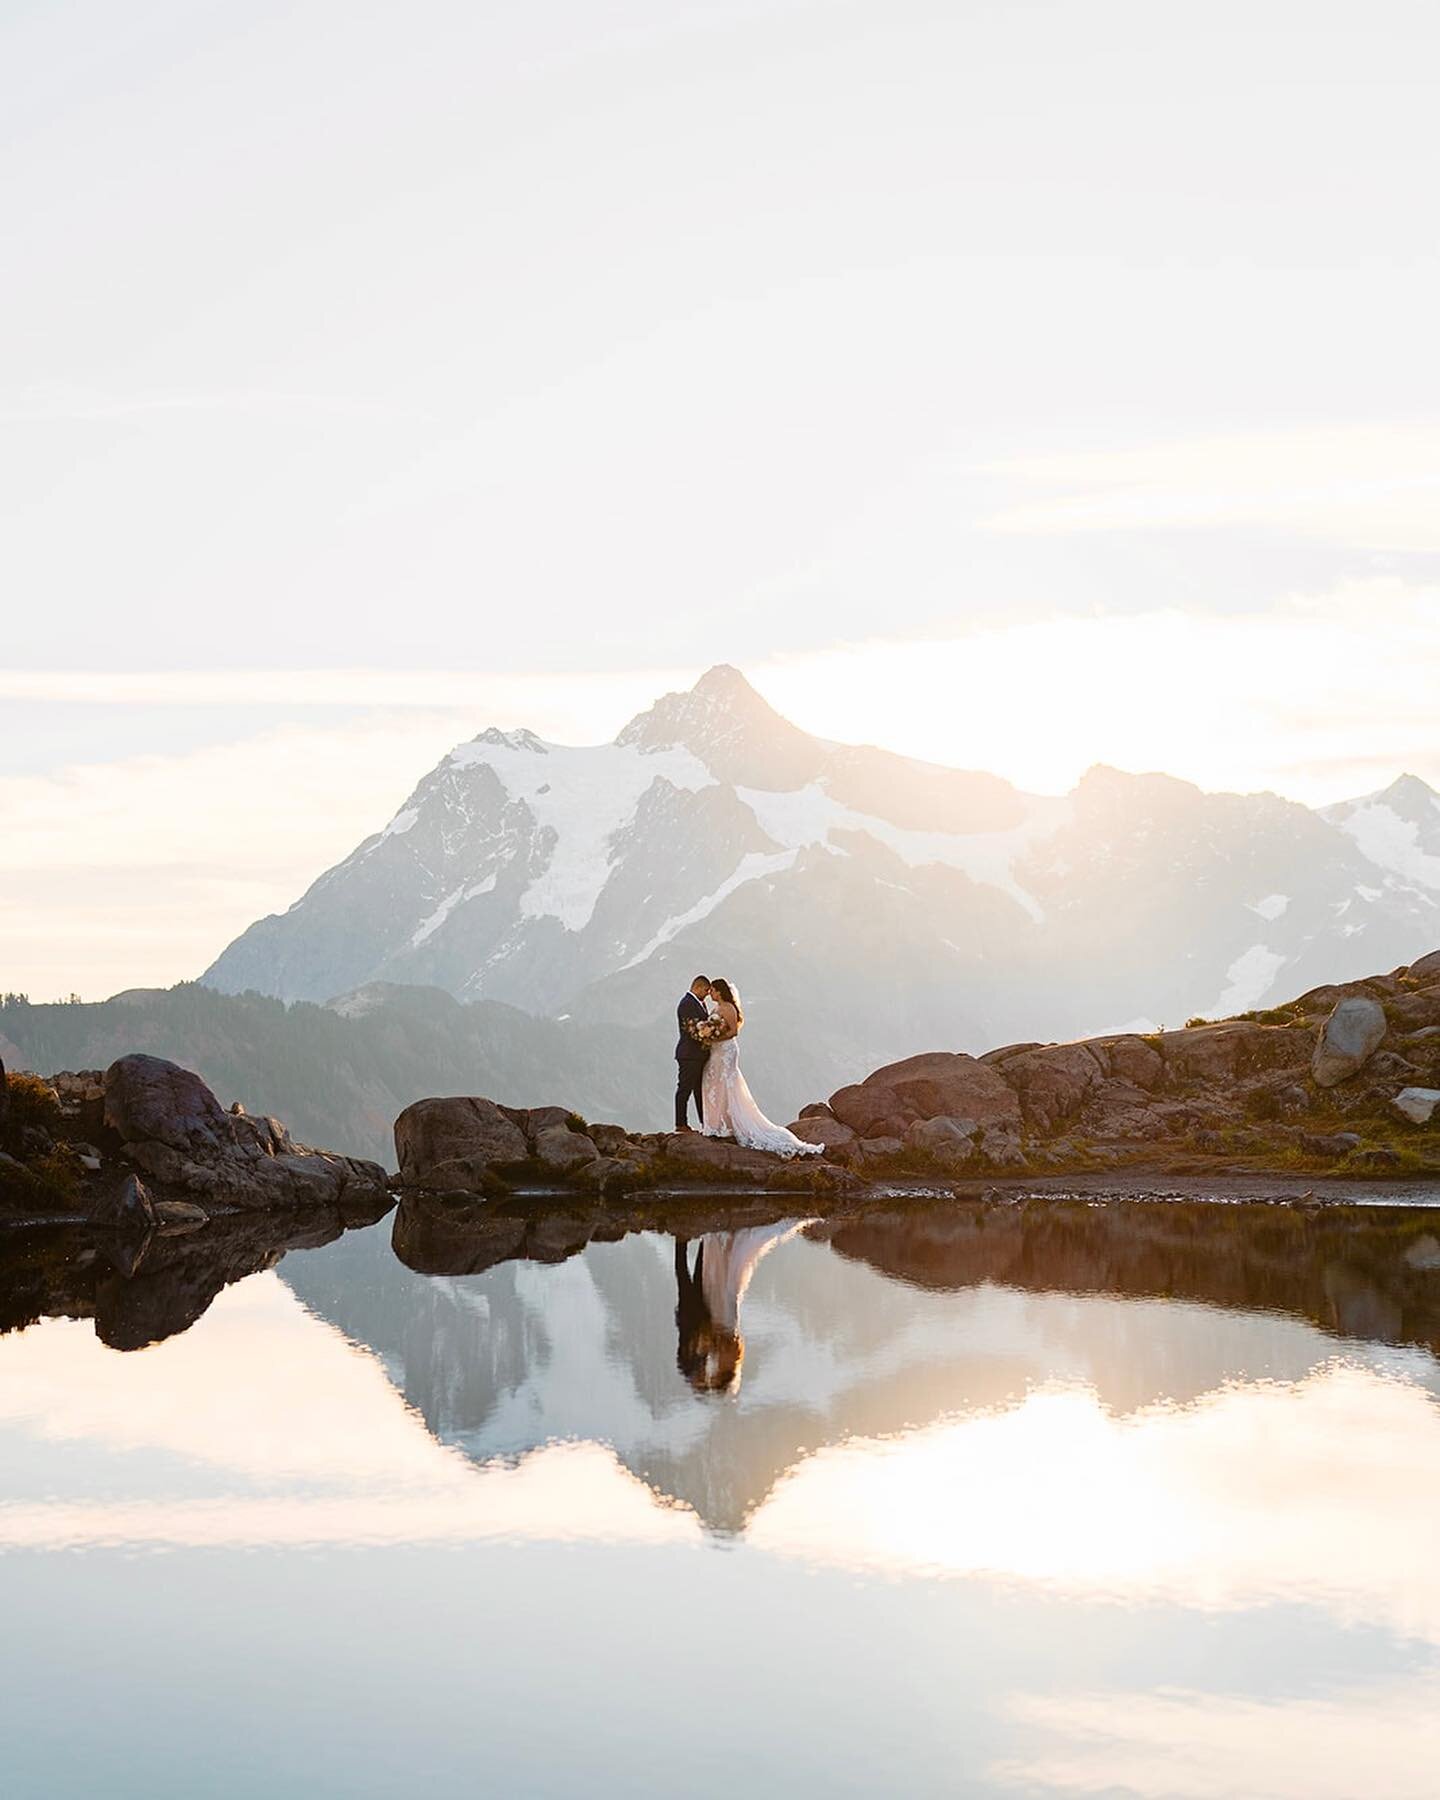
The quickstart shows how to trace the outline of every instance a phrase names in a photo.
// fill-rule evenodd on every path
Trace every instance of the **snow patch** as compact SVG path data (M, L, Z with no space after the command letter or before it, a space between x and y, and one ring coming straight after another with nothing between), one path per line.
M790 850L772 854L753 852L745 855L730 876L715 890L685 912L668 919L646 945L622 967L628 969L640 965L683 930L707 917L731 894L747 883L793 867L799 851Z
M1285 957L1263 945L1254 945L1231 964L1226 973L1227 985L1213 1005L1202 1012L1200 1016L1213 1019L1223 1019L1254 1008L1272 988L1276 977L1286 961Z
M1373 802L1358 806L1340 822L1340 829L1353 840L1363 856L1376 866L1414 881L1431 890L1440 890L1440 855L1431 854L1420 846L1418 824L1402 817L1386 804Z
M496 876L493 872L480 882L467 885L463 884L446 897L416 930L410 940L410 948L416 948L444 923L454 909L463 902L494 890L496 886Z
M1030 845L1060 828L1068 816L1068 801L1037 801L1030 816L1018 826L999 832L963 834L908 830L850 808L833 798L819 782L789 793L737 788L737 797L752 810L766 835L793 851L817 844L829 846L830 833L840 831L865 833L883 844L913 868L941 865L957 869L981 884L998 888L1013 898L1036 923L1043 923L1045 914L1037 900L1014 879L1013 865Z
M510 799L525 802L541 830L556 834L546 869L530 883L520 902L520 912L527 917L555 917L567 930L580 931L589 923L614 861L610 840L631 820L641 799L657 780L665 779L678 789L694 792L717 784L707 767L687 749L675 748L648 753L635 746L609 745L582 749L543 743L528 733L493 733L455 749L447 760L458 769L486 763L495 773Z
M1286 912L1290 903L1289 896L1282 894L1271 894L1254 903L1248 903L1248 909L1267 922L1274 921Z
M420 816L416 808L406 808L397 814L386 826L380 834L382 838L407 833L414 825Z

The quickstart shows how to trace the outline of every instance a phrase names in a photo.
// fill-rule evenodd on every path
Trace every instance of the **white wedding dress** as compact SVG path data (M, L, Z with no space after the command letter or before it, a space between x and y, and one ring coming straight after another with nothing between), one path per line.
M714 1045L707 1060L702 1083L703 1132L706 1137L732 1139L742 1147L774 1153L784 1157L822 1155L823 1146L806 1142L784 1127L775 1124L758 1107L741 1070L737 1036Z

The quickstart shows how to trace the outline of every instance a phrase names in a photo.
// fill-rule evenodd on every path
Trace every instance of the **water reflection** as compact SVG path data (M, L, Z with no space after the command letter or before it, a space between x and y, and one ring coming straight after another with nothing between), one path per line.
M1440 1360L1440 1237L1423 1211L1045 1203L887 1206L828 1221L683 1212L628 1233L612 1215L407 1205L377 1229L266 1238L253 1221L149 1245L128 1274L99 1240L28 1239L0 1264L0 1571L41 1552L30 1635L67 1611L59 1551L86 1551L85 1603L121 1633L182 1630L166 1596L225 1619L213 1650L193 1649L210 1691L223 1692L265 1568L278 1570L255 1626L274 1674L266 1724L298 1763L305 1667L345 1670L358 1695L376 1641L362 1629L353 1651L326 1624L338 1606L315 1590L316 1551L368 1559L346 1586L412 1647L390 1674L427 1768L454 1742L449 1784L487 1774L505 1791L652 1792L687 1748L683 1680L672 1650L696 1617L764 1755L695 1769L692 1793L875 1792L1417 1797L1433 1791L1440 1675ZM337 1676L337 1723L294 1790L387 1793L364 1754L367 1716ZM150 1582L138 1609L125 1570L138 1547L185 1559L185 1580ZM651 1744L655 1760L602 1779L586 1748L603 1737ZM427 1711L478 1637L489 1649L467 1685ZM84 1686L83 1651L67 1638L51 1672ZM21 1735L48 1784L54 1794L55 1741ZM102 1778L65 1739L75 1794ZM555 1683L574 1658L561 1732L551 1715ZM835 1698L860 1683L866 1707L837 1720ZM239 1549L249 1572L231 1583L218 1559ZM35 1644L0 1679L23 1689Z
M688 1240L675 1238L677 1366L697 1392L733 1393L739 1386L744 1357L744 1339L740 1329L740 1307L757 1265L768 1252L801 1230L809 1220L707 1234L697 1241L692 1262Z

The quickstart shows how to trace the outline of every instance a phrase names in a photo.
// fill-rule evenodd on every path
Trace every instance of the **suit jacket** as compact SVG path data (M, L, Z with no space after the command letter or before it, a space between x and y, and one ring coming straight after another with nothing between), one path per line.
M675 1053L677 1061L702 1061L709 1055L709 1046L698 1043L687 1034L684 1028L686 1020L704 1021L708 1015L703 1003L687 990L677 1008L677 1022L679 1026L679 1035Z

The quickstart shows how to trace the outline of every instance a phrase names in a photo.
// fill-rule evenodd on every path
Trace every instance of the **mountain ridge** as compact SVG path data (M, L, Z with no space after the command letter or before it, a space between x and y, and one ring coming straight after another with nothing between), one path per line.
M1440 799L1413 775L1358 800L1317 811L1270 794L1211 794L1165 773L1130 774L1097 763L1065 797L1029 795L1002 778L809 736L772 708L736 668L720 664L687 691L662 696L603 746L558 746L527 730L484 730L440 760L391 819L282 913L255 922L200 977L211 987L322 1003L376 981L442 989L463 1002L496 1001L539 1017L663 1034L675 998L697 970L729 974L743 989L752 1021L746 1061L771 1110L788 1110L850 1066L877 1066L922 1040L968 1050L1023 1036L1068 1037L1244 1010L1290 982L1302 986L1408 960L1440 935Z

